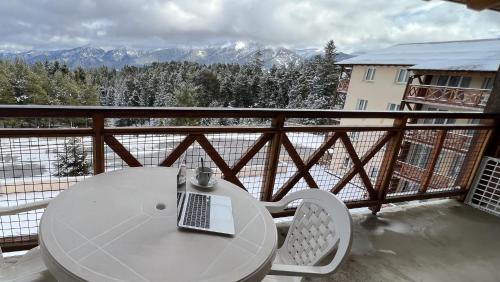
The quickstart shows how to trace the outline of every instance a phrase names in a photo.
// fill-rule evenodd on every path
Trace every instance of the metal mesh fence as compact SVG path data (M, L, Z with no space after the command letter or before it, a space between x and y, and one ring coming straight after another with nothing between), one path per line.
M405 195L416 195L423 189L422 185L429 171L432 172L425 192L429 193L436 192L452 191L461 189L464 183L461 183L461 179L467 176L473 168L474 164L478 157L486 139L487 130L467 129L446 130L446 132L441 149L432 167L432 155L438 141L439 130L407 130L398 156L398 160L390 184L388 197L393 197Z
M55 197L58 193L71 185L92 175L92 139L88 137L65 137L43 138L34 137L32 138L0 138L0 206L4 207L15 206ZM0 216L0 243L8 242L23 235L25 240L30 240L32 234L36 234L43 209L10 216Z

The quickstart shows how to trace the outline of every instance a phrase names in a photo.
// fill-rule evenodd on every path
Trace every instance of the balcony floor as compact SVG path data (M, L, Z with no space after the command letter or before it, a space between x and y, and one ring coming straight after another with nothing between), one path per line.
M305 281L325 282L330 281L481 281L500 281L500 219L472 208L454 200L439 200L437 201L386 208L381 211L376 217L368 213L353 214L354 230L354 236L351 254L348 260L337 273L328 278L319 278L309 279Z

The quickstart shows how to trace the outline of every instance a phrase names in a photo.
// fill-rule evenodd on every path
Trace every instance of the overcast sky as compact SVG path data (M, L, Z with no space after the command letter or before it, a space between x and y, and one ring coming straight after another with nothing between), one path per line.
M0 50L56 49L77 47L88 44L107 48L121 46L140 48L159 48L177 44L194 46L227 41L248 40L260 42L265 44L292 47L322 47L328 39L334 39L341 51L352 52L374 49L398 43L489 38L500 38L500 12L483 11L479 12L469 10L463 5L440 1L404 0L244 0L176 0L172 1L160 0L0 0Z

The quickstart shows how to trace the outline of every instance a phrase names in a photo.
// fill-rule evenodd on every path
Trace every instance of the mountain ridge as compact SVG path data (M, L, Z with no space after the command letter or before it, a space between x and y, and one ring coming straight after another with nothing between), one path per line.
M262 60L265 67L269 68L273 65L288 65L297 64L303 61L323 53L321 49L312 48L294 49L290 49L283 47L270 47L255 43L232 42L234 43L219 45L214 45L206 47L170 47L152 50L139 50L131 48L123 47L107 50L107 51L100 47L84 46L68 49L52 50L53 51L33 50L18 53L8 52L0 52L0 60L14 60L18 58L32 64L38 61L42 62L47 61L59 61L66 64L70 68L75 68L79 66L83 68L94 68L102 66L106 66L112 68L121 68L126 65L139 66L156 62L183 61L195 62L200 64L229 63L245 64L251 62L256 52L260 51L262 55ZM354 56L340 52L336 55L338 61L349 58Z

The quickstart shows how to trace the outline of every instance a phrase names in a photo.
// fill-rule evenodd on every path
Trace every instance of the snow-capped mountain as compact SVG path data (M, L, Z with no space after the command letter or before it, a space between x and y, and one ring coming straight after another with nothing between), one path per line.
M323 54L321 49L289 49L282 47L268 47L258 43L252 42L242 42L240 41L228 43L203 47L173 47L161 49L144 51L123 47L106 51L101 48L86 46L71 49L48 51L42 51L34 50L26 52L16 53L0 53L0 60L12 60L19 58L29 63L34 63L37 61L58 61L63 62L71 68L79 66L86 68L92 68L101 66L105 66L115 68L120 68L126 65L139 65L150 64L154 62L181 61L186 61L195 62L203 64L224 63L233 63L244 64L253 60L256 53L260 50L265 67L270 67L273 65L292 65L314 56ZM344 59L352 56L343 53L339 53L338 59Z

